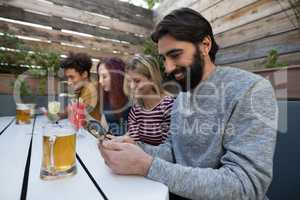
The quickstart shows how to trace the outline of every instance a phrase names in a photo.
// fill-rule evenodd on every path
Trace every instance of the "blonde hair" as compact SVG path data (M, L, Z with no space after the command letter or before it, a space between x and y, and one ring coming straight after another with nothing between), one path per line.
M149 79L153 84L154 89L160 96L168 93L163 89L162 84L162 78L159 64L155 58L149 55L146 55L136 54L130 61L128 65L126 67L126 72L130 70L142 75ZM128 77L125 77L123 86L124 92L127 96L131 98L131 97L132 91L131 93L128 81Z

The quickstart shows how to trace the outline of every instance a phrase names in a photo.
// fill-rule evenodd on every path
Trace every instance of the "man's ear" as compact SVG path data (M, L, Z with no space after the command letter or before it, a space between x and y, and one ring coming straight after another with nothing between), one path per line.
M209 56L209 53L211 49L212 43L211 38L210 36L206 36L199 44L200 51L202 52L203 56Z
M88 72L86 71L85 70L82 74L82 75L84 78L88 78Z

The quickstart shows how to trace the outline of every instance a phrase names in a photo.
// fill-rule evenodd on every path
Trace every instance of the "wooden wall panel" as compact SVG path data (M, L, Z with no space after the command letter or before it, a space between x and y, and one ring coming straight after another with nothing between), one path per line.
M299 29L291 31L280 34L254 41L245 43L227 48L224 48L219 51L216 58L216 63L221 64L227 64L244 61L265 57L271 49L276 49L279 54L284 54L298 52L300 51L300 38Z
M34 11L60 17L65 18L71 19L77 21L98 26L108 27L114 30L144 35L148 35L152 27L150 29L145 27L125 22L115 19L107 18L97 15L98 12L94 13L87 12L83 10L74 8L67 6L63 6L35 0L10 0L3 3L5 5L9 5L15 7Z
M240 9L244 8L252 4L257 2L257 0L242 0L244 1L238 0L221 0L223 1L218 1L218 3L213 4L209 4L212 5L204 9L202 7L200 4L195 4L191 7L196 10L197 10L209 21L213 22L217 19L239 10Z
M181 1L170 8L165 8L163 3L157 10L161 13L156 13L157 16L155 22L157 23L163 16L167 14L174 9L181 7L189 7L201 13L206 19L210 21L213 28L215 34L221 33L230 29L250 23L254 21L281 11L290 7L288 0L245 0L242 1L238 0L218 0L197 1L191 0L185 1L181 0ZM168 2L172 2L172 0L167 0L166 4Z
M35 38L46 41L52 41L57 43L61 42L76 45L84 46L84 47L104 52L105 53L111 53L114 51L120 51L122 55L123 53L131 55L137 53L141 51L141 47L136 45L119 43L117 42L111 42L103 40L97 37L89 37L77 35L69 33L62 32L58 30L51 30L37 27L33 27L25 25L15 23L0 21L0 32L12 32L18 35L30 37Z
M253 22L262 18L273 14L289 8L291 6L290 5L287 0L278 1L272 0L260 0L255 3L251 4L250 5L228 14L220 18L219 18L212 22L212 26L214 31L214 34L217 34L246 24L249 23ZM214 12L218 12L219 11L215 11L211 10Z
M239 62L227 64L230 66L233 67L241 68L250 71L254 71L264 69L267 61L265 56L264 58L254 59L246 61ZM280 63L288 65L300 65L300 52L294 52L296 53L280 54L278 58L278 63Z
M0 17L1 17L28 22L52 27L55 29L65 29L85 33L102 37L112 39L129 42L133 44L138 44L142 43L143 39L132 34L127 34L127 33L109 30L103 29L98 27L67 20L61 18L56 16L48 16L30 12L24 10L16 7L8 6L0 6Z
M215 34L215 38L220 47L223 48L239 44L250 41L255 40L280 33L296 29L297 25L296 17L292 9L287 10L278 12L266 17L260 19L251 23L235 28L229 30L219 34Z
M173 10L182 7L189 7L195 9L196 6L197 7L200 9L196 9L197 11L201 12L213 6L224 0L204 0L206 1L200 0L179 0L175 1L171 0L163 0L158 7L154 12L154 22L157 23L167 14Z
M80 0L48 0L58 4L67 6L87 11L96 13L118 19L122 21L127 22L149 28L152 28L153 24L152 17L152 11L124 2L117 0L88 0L84 1Z

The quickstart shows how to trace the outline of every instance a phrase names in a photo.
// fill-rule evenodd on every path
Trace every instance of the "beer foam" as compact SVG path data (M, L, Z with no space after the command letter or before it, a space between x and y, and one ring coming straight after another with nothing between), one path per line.
M26 104L16 104L16 109L19 110L28 110L31 108Z
M64 121L62 123L56 124L47 124L45 127L44 132L44 136L58 136L56 137L68 136L76 134L76 133L75 129L71 126L71 124Z
M68 131L70 132L65 132L61 130L59 132L55 132L53 131L49 132L45 132L44 135L45 136L50 137L54 136L57 137L61 137L70 136L75 134L77 133L73 132Z

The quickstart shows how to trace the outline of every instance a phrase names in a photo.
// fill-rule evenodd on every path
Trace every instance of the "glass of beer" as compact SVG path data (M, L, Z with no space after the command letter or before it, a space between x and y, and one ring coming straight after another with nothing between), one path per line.
M51 180L69 176L75 175L77 171L76 166L76 132L72 125L66 120L62 120L65 122L55 123L49 123L44 126L43 143L43 151L42 164L40 174L41 179L46 180Z
M31 110L30 106L29 106L26 104L20 104L22 103L18 104L20 103L16 104L16 124L30 124L31 122Z

